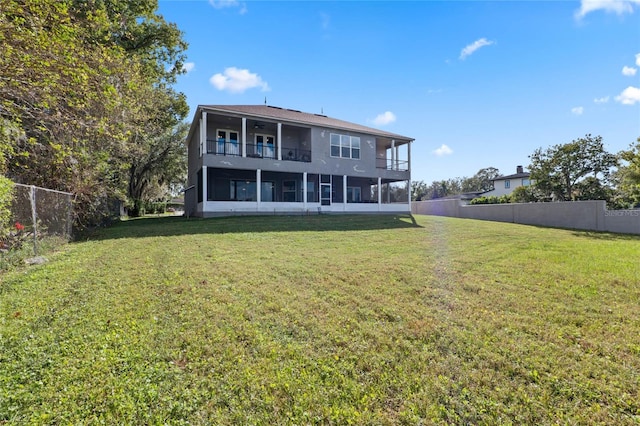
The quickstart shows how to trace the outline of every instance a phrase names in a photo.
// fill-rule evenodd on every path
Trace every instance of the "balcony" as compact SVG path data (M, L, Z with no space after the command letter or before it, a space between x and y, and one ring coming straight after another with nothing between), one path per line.
M241 156L241 145L238 141L234 140L226 140L221 138L216 140L207 139L207 153L212 154L230 156Z
M400 171L409 171L409 162L405 160L395 160L388 158L376 158L376 168L380 169Z
M307 162L311 162L311 150L306 150L295 148L289 148L283 147L282 154L282 159L288 161Z
M242 156L242 145L239 141L233 140L226 140L221 138L216 140L207 139L207 154L221 155L226 156ZM247 143L245 157L277 160L278 155L277 148L272 144L262 144L264 143L253 144ZM292 148L282 147L282 161L311 162L311 151L297 148Z

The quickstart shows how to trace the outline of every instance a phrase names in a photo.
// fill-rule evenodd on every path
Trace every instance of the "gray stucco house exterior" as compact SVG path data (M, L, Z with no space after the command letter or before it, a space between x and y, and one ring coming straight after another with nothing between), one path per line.
M185 215L204 217L243 214L379 213L410 213L411 148L412 138L332 118L326 116L266 105L199 105L196 111L186 141L188 149L188 179L185 194Z

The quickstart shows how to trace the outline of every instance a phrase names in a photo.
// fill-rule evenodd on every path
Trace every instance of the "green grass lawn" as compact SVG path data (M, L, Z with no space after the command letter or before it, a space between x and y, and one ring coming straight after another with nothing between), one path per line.
M640 424L640 237L581 232L439 217L298 216L199 219L167 218L131 220L103 230L86 241L68 244L45 264L0 275L0 424L357 424Z

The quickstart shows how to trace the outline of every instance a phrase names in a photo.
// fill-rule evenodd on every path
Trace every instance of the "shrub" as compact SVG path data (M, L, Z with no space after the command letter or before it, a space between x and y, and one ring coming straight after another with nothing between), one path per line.
M484 196L472 199L469 204L473 205L482 204L503 204L511 202L509 195L504 195L499 197L497 196Z
M18 250L22 248L24 243L29 240L29 236L34 234L25 230L25 226L19 222L15 222L15 223L7 233L0 240L0 251L4 252L12 250Z
M14 185L12 181L4 176L0 175L0 238L7 236L10 230L9 221L10 221L11 213L10 209L13 198Z

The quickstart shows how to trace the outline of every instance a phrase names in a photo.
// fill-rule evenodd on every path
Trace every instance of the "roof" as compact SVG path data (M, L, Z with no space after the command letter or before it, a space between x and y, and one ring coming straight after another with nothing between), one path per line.
M522 172L524 173L519 173L496 177L498 178L493 179L493 181L502 180L512 179L525 178L529 178L531 173L527 172Z
M267 105L199 105L198 110L203 109L207 111L219 112L251 116L266 119L271 119L293 123L338 129L357 132L365 133L377 136L408 141L415 140L412 138L349 122L333 118L320 114L308 113L296 110Z

